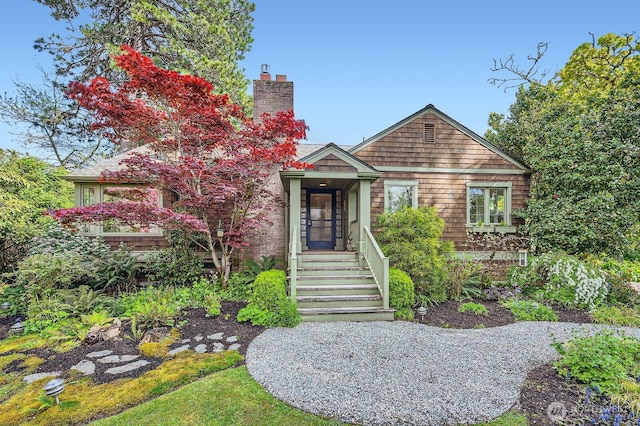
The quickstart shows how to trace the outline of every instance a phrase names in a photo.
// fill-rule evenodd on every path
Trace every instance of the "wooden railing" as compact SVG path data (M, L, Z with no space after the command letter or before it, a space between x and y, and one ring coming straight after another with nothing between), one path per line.
M389 259L385 257L368 227L363 227L364 231L364 235L362 235L361 253L371 270L383 299L383 305L384 309L389 309Z
M291 301L295 303L297 290L296 291L297 281L298 257L298 252L301 245L300 240L299 234L299 230L297 224L291 228L291 232L289 246L289 263L290 285L290 293Z

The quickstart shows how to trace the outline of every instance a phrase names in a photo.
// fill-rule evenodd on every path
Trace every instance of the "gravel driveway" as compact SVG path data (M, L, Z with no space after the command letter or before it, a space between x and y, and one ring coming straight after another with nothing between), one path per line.
M607 326L541 322L521 322L501 327L482 329L446 329L402 321L388 322L351 322L303 323L294 329L282 328L269 329L253 340L247 351L246 364L251 375L275 397L302 410L352 423L367 425L446 425L469 424L491 420L512 408L517 402L520 388L529 370L557 358L556 352L550 345L553 336L565 341L574 329L592 333ZM640 329L626 329L627 334L640 337Z

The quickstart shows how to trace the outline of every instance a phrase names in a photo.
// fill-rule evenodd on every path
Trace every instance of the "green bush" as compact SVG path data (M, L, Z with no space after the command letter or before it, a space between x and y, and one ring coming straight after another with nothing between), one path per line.
M402 270L395 268L389 268L389 301L390 307L396 309L395 317L407 320L411 320L413 317L413 313L411 309L414 299L414 285L410 277Z
M485 305L480 303L468 302L462 304L458 307L458 311L462 313L471 312L477 315L488 315L488 310Z
M113 250L101 237L93 238L85 237L70 229L55 223L48 228L46 232L33 240L32 245L28 253L31 256L38 255L53 256L68 255L72 254L77 256L77 261L87 266L87 273L82 279L72 286L86 285L95 289L111 290L115 288L118 292L131 291L135 288L135 278L139 268L134 257L132 256L131 249L122 243L117 250Z
M600 269L573 256L560 252L549 252L533 259L527 267L512 269L508 277L508 281L511 286L519 286L527 293L537 292L537 297L550 301L558 302L566 306L587 309L591 310L603 303L608 291L608 285L605 273Z
M511 311L517 321L550 321L554 322L559 320L557 316L550 307L536 302L525 300L506 300L499 302L505 307Z
M431 207L420 207L416 209L406 208L393 213L384 213L379 216L377 224L379 231L375 236L385 255L389 257L390 262L393 266L406 272L411 278L414 283L416 295L422 296L428 300L436 303L446 300L447 295L446 282L446 262L453 249L452 243L442 241L441 237L445 222L437 216L435 208Z
M185 244L175 243L172 247L160 250L153 251L149 256L146 264L145 271L148 281L154 285L159 286L173 286L177 287L190 285L201 277L204 272L203 260L195 254L193 250Z
M448 299L457 300L471 299L482 295L484 265L480 262L475 262L469 259L451 259L447 261L447 278L446 282Z
M253 325L259 325L267 327L295 327L300 321L300 317L295 304L290 302L286 294L286 276L283 270L271 270L260 273L256 278L253 285L253 291L247 306L239 311L237 319L241 322L250 320Z
M636 327L640 326L640 316L635 308L629 308L622 306L603 306L596 309L592 312L593 318L596 323L616 325L619 326L629 326Z
M640 339L628 337L622 332L617 332L610 330L603 330L592 336L574 334L571 340L566 343L555 342L551 345L559 352L560 359L553 364L560 374L571 378L589 386L599 386L603 392L609 393L618 392L620 381L631 377L635 378L640 372Z

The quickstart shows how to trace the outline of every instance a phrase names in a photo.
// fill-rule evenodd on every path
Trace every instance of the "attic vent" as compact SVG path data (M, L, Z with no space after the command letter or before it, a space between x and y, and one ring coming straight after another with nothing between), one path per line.
M435 127L434 123L425 123L424 126L423 140L427 143L435 143Z

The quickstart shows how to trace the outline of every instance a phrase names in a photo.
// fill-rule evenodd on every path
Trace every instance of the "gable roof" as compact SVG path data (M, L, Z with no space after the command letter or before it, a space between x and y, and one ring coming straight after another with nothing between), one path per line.
M319 149L300 159L299 161L314 164L328 157L336 157L348 166L350 166L359 173L372 173L376 174L380 172L363 161L354 156L334 143L330 143Z
M427 106L369 138L349 149L349 153L354 154L404 126L408 123L424 115L429 112L442 120L469 137L473 140L517 167L523 170L529 170L528 166L512 157L502 150L468 128L436 108L433 104L428 104Z

